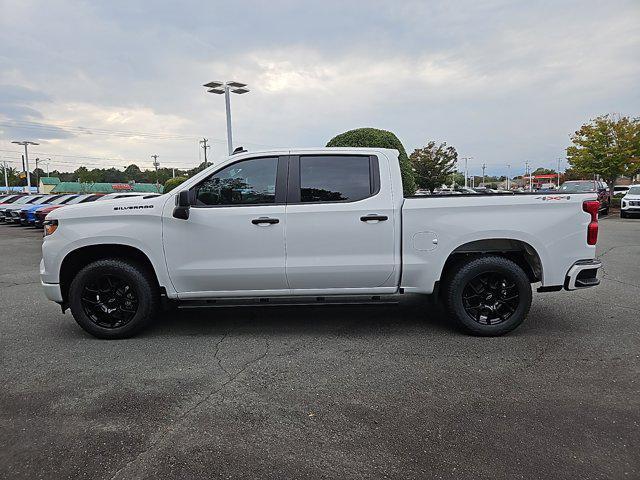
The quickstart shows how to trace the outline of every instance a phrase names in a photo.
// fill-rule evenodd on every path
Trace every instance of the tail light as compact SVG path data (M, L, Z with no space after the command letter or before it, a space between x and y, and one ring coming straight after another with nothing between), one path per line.
M598 231L598 213L600 205L600 201L590 201L583 201L583 210L591 215L591 220L587 228L587 241L588 245L595 245L597 241Z

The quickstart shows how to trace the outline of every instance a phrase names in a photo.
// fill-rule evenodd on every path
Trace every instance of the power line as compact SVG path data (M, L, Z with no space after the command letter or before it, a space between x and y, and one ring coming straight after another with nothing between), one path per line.
M65 132L86 135L98 135L113 136L123 138L134 138L139 137L157 140L186 140L191 141L198 140L198 137L189 135L152 132L133 131L123 130L116 130L92 127L75 126L52 123L48 124L23 120L13 120L9 121L0 122L0 126L19 128L26 128L43 130L53 132L58 132L61 130ZM275 148L273 145L259 143L244 140L243 143L262 147ZM209 142L224 144L227 140L219 139L213 139Z

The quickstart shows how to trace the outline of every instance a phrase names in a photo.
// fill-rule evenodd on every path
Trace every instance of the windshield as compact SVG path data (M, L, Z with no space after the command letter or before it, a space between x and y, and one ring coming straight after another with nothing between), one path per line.
M568 193L573 193L594 192L596 191L595 187L595 183L591 181L585 181L583 182L566 182L560 187L560 191Z
M64 203L68 205L77 204L81 202L87 198L91 196L92 195L80 195L70 199L70 200Z
M49 202L45 202L52 205L57 205L65 203L66 200L69 200L70 196L66 195L57 198Z
M34 197L29 196L25 196L20 198L13 203L17 205L20 204L25 204L30 201L35 199L34 198Z
M629 195L640 195L640 185L636 185L638 186L634 186L630 187L627 193Z

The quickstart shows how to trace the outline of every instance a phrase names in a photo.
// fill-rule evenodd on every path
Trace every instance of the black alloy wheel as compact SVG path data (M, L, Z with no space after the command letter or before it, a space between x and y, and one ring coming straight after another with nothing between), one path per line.
M469 334L484 336L496 336L505 334L515 329L524 321L531 305L532 295L530 279L522 267L510 259L496 255L486 254L475 256L461 257L453 263L445 274L442 293L442 299L450 318Z
M520 299L518 289L515 282L503 274L496 272L484 272L469 281L464 288L462 295L464 308L467 314L476 322L482 325L496 325L509 319L517 309Z
M93 323L104 328L119 328L130 322L138 310L138 297L133 286L120 276L109 274L103 274L84 286L81 299L82 306L85 313Z

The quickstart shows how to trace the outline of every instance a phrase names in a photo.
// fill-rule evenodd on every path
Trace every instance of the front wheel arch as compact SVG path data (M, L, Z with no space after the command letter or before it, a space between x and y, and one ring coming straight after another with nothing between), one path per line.
M106 259L118 259L137 264L149 272L154 280L156 287L160 288L157 274L148 256L136 247L120 244L98 244L81 247L72 251L67 254L61 263L59 281L64 305L68 305L68 294L71 283L79 271L87 265L96 261Z

